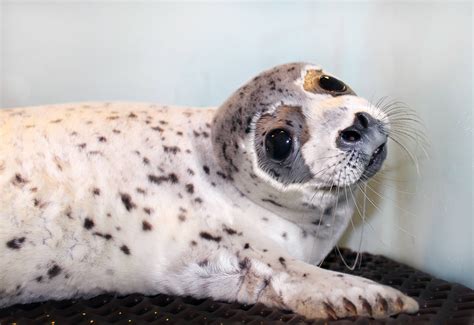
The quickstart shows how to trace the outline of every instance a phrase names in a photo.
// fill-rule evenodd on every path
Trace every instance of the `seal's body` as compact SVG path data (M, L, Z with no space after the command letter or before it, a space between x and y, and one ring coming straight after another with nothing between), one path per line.
M346 227L354 210L352 195L358 181L375 173L382 163L388 125L382 112L354 94L349 88L335 90L321 79L327 77L319 68L305 64L288 64L265 72L241 88L218 109L173 107L143 104L98 103L0 110L0 266L0 306L43 300L95 295L106 292L155 294L164 293L270 305L293 310L309 317L343 317L351 315L382 317L399 312L417 310L416 302L393 289L365 279L320 269L315 266L332 248Z

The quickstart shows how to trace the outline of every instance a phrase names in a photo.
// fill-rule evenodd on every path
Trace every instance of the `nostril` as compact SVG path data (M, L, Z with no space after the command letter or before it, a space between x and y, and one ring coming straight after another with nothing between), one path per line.
M362 126L364 128L368 128L369 124L369 116L366 115L368 114L362 113L356 113L356 117Z
M356 142L360 140L361 138L361 134L358 132L354 130L344 130L346 131L342 131L340 135L344 141L345 140L347 142Z

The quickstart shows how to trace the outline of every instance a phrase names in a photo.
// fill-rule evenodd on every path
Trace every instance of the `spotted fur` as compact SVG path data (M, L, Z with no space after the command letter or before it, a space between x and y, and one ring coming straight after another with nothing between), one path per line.
M342 233L353 211L351 203L323 188L335 176L317 177L317 171L322 167L317 158L336 148L334 138L339 130L352 122L355 111L364 110L379 114L376 109L350 91L338 97L315 89L312 80L305 82L305 74L323 73L318 67L299 63L280 66L261 74L239 89L219 108L191 108L129 103L84 103L9 109L0 110L0 306L44 300L94 296L105 292L154 294L163 293L269 305L292 310L310 318L336 318L357 315L381 317L404 311L413 312L418 308L416 302L395 290L362 278L320 269L315 266L331 249ZM299 155L292 171L280 170L281 166L267 162L260 145L262 134L276 125L283 125L299 133ZM324 224L323 231L317 232L317 221ZM349 176L339 186L352 182Z

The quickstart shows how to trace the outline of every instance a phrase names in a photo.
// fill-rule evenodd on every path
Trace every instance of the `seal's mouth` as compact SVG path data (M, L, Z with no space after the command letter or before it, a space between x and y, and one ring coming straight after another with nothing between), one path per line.
M360 178L361 182L367 180L373 176L380 170L387 155L387 151L386 144L385 142L378 147L374 150L364 171Z
M376 148L376 149L372 155L367 166L367 168L368 168L372 167L377 160L380 156L385 148L385 143Z
M381 168L387 156L387 147L385 141L375 149L370 156L359 153L354 155L359 157L355 163L350 163L337 170L345 170L345 168L349 166L348 170L358 169L360 174L353 177L350 181L345 183L333 180L329 180L323 184L317 186L318 191L319 190L330 192L337 192L355 184L366 181L375 175ZM335 171L334 174L340 176L350 174L350 172L341 172ZM351 157L349 161L353 161Z

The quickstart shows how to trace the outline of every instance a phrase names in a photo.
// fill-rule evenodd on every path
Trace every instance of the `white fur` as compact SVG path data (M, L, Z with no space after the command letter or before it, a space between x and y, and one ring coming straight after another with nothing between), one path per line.
M302 228L297 224L251 201L215 172L220 171L212 150L209 135L215 109L168 108L155 105L128 103L87 103L0 110L0 254L2 261L0 268L0 306L43 300L88 296L112 291L122 294L137 292L148 294L165 293L252 303L260 302L273 306L290 309L312 318L353 315L352 311L344 307L344 298L353 302L359 315L368 315L360 299L364 299L374 308L372 316L381 317L401 311L416 311L416 302L393 289L353 276L338 277L337 273L320 269L303 261L317 261L343 229L348 218L340 220L334 236L328 239L320 239L320 252L314 252L315 237L302 237ZM304 113L313 121L317 121L326 104L320 100L320 106ZM313 136L303 151L304 156L319 155ZM331 101L346 101L350 107L366 107L366 103L344 96ZM391 302L388 310L375 310L381 296ZM149 180L154 177L168 177L159 184ZM352 206L347 206L344 216L352 214ZM175 185L169 177L173 172L178 179ZM130 195L128 209L122 195ZM308 186L304 190L309 201L311 191ZM403 303L403 307L393 303L398 297ZM249 150L253 150L249 143L240 143ZM204 165L211 171L207 175ZM315 170L322 166L312 165Z

